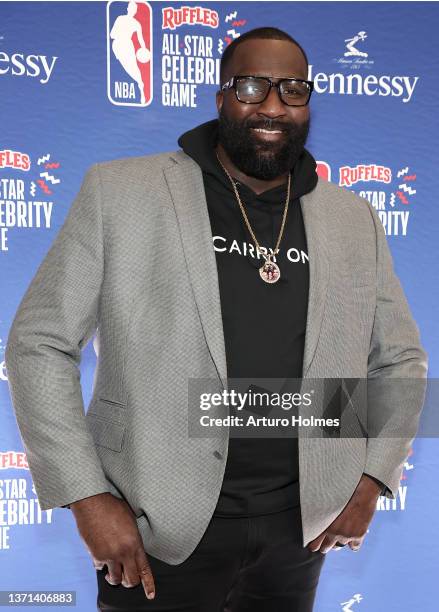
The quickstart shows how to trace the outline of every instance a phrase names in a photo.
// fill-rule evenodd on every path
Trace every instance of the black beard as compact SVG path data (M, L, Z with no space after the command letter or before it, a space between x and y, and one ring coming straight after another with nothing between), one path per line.
M228 118L221 107L218 119L218 140L235 166L246 175L263 180L271 180L290 171L303 151L308 135L310 123L309 119L302 123L282 123L275 120L258 121L253 119L249 125L247 121L235 121ZM252 126L268 129L283 129L287 132L279 142L264 142L256 138L251 130Z

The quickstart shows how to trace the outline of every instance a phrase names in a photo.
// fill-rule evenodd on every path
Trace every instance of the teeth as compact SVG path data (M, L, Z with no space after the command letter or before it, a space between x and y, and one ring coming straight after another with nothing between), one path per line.
M255 129L257 131L267 133L281 133L281 131L279 130L269 130L257 128L252 128Z

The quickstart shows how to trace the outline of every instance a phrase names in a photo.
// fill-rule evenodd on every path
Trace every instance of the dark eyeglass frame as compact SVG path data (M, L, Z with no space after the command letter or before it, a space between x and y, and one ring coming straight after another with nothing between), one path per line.
M312 81L291 77L292 78L274 77L282 79L277 83L273 82L270 77L259 76L255 75L235 75L220 87L220 91L223 91L232 88L234 89L237 100L245 104L260 104L266 100L270 92L272 87L276 87L277 89L280 100L286 105L299 107L308 105L314 88L314 83ZM238 79L242 79L247 78L261 79L266 81L270 84L265 97L261 100L253 102L240 100L238 96L237 87L236 87ZM289 104L285 102L282 99L279 87L285 81L289 82L293 81L307 84L309 88L308 100L302 104Z

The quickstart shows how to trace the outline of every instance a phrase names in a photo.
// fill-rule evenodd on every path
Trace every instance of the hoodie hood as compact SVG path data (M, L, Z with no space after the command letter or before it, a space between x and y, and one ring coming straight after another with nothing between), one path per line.
M214 119L201 124L190 130L183 133L178 139L178 144L186 154L194 159L204 172L214 176L219 183L218 187L233 192L231 183L217 159L215 152L215 147L217 143L218 119ZM312 155L305 148L292 169L292 179L291 183L292 199L296 199L313 190L317 183L316 162ZM280 203L283 207L283 200L280 200L281 196L286 193L286 184L271 188L258 195L253 192L248 186L242 183L238 183L240 191L249 198L268 203Z

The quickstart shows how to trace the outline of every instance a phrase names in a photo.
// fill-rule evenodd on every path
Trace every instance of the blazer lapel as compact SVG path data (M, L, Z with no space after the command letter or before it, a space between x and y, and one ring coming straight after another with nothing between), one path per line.
M212 233L206 199L202 172L199 166L181 150L171 154L171 158L176 162L173 166L165 168L164 172L178 220L189 275L201 322L209 349L224 388L227 389L227 369L224 337L216 259L212 243ZM307 375L316 351L324 309L329 275L328 252L326 231L325 206L319 206L319 189L317 184L316 189L300 198L308 249L310 278L309 283L308 308L303 365L303 379Z
M319 206L320 195L319 182L316 188L300 198L306 236L309 261L309 286L308 307L302 377L305 378L309 370L316 351L324 311L329 275L329 254L327 240L328 225L326 221L326 209L324 204Z
M170 156L178 162L171 167L163 168L177 216L188 271L207 344L224 389L227 389L227 373L226 358L217 267L212 241L212 233L206 199L202 172L199 166L188 156L182 152L178 151Z

